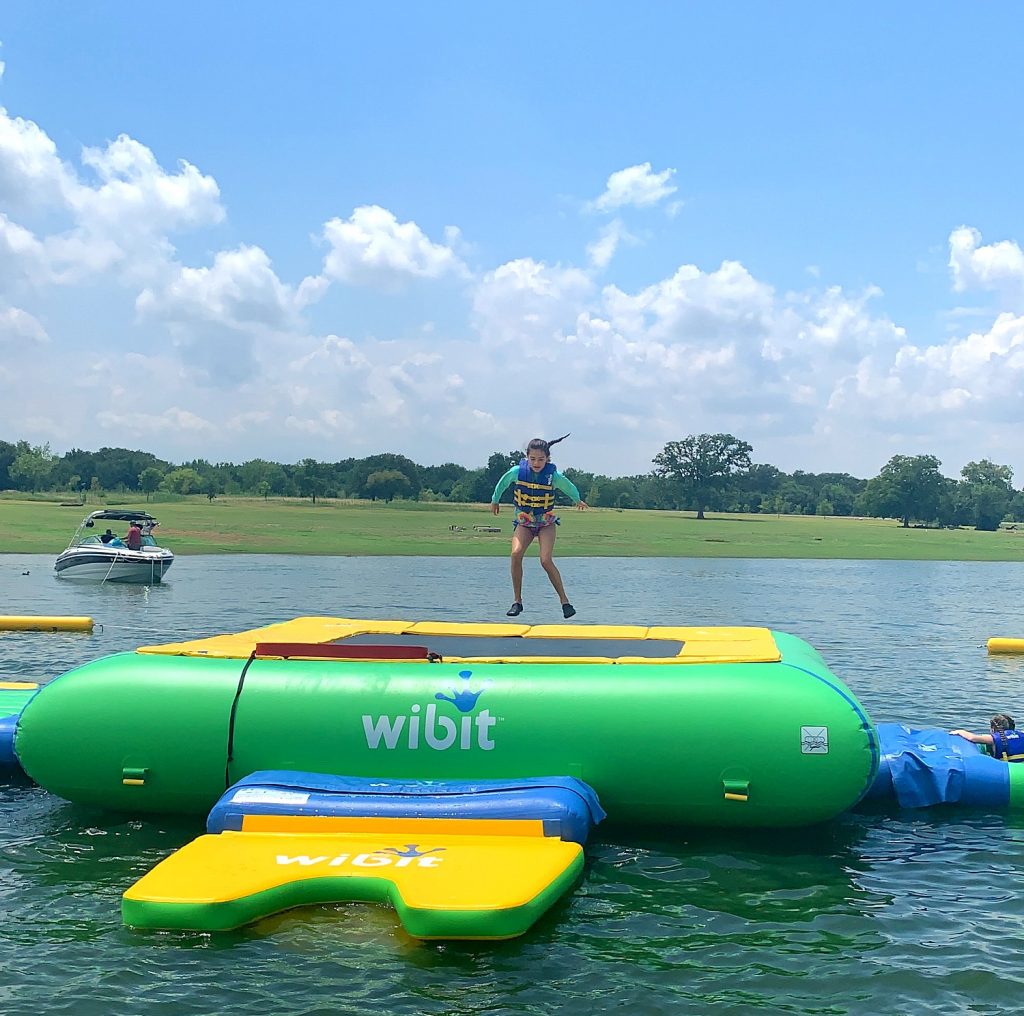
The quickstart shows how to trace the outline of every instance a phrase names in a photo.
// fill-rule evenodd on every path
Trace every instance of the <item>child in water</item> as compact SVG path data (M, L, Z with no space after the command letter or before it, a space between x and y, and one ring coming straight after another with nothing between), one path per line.
M1024 762L1024 731L1016 730L1014 718L1009 713L999 713L990 719L990 732L986 734L977 734L961 729L950 730L950 734L960 736L973 743L985 745L988 751L997 758L1010 762Z
M513 484L514 518L510 568L514 595L514 601L506 614L512 618L523 612L522 593L523 557L534 537L538 539L541 564L560 599L564 619L572 617L576 612L565 593L561 577L552 557L559 517L553 513L555 488L560 490L573 500L578 511L588 508L574 484L557 469L550 459L550 447L570 435L566 435L550 441L536 438L528 443L526 457L517 465L511 467L497 482L491 500L491 511L496 517L500 510L499 500L506 489Z

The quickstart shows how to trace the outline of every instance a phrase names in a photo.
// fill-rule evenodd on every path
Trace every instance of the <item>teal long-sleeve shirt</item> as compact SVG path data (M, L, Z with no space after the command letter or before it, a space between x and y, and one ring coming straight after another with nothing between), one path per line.
M575 504L582 500L579 490L569 479L556 468L552 477L553 486L567 495ZM492 505L499 503L501 496L518 479L519 464L511 467L498 481L494 489L491 500ZM536 478L539 474L534 473Z

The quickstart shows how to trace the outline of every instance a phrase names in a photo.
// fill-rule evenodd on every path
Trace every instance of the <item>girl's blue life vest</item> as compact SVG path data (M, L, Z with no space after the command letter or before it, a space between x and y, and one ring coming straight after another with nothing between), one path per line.
M993 743L992 752L995 757L1008 762L1019 762L1024 761L1024 732L1016 729L1001 731L992 731Z
M533 473L527 458L523 458L520 463L518 476L513 491L514 504L521 509L536 513L550 510L554 504L554 492L553 477L556 470L555 464L549 461L540 473Z

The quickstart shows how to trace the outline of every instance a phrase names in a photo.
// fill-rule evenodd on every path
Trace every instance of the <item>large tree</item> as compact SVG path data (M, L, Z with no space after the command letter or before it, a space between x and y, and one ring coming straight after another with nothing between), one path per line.
M654 458L655 474L678 482L687 498L696 507L698 520L704 518L704 511L715 495L727 485L731 477L751 467L752 446L730 434L701 434L689 436L679 441L669 442Z
M159 468L164 474L169 470L169 464L158 459L151 453L132 449L103 447L94 455L94 473L98 478L102 487L108 491L137 489L138 478L142 471L150 467ZM74 469L83 476L90 475L83 470Z
M406 496L417 500L421 489L420 467L406 456L393 453L382 453L354 461L347 477L347 484L349 496L368 499L372 496L366 487L367 481L371 474L382 471L397 470L407 478L409 485Z
M1006 465L998 465L986 459L976 462L970 462L961 469L961 501L967 509L969 520L979 531L995 531L1008 513L1014 493L1012 486L1013 469Z
M16 489L34 492L48 488L57 459L51 451L48 443L39 446L23 447L23 442L18 443L19 450L13 462L8 468L9 477Z
M7 470L13 463L20 452L29 448L28 442L22 440L15 444L0 439L0 490L14 489Z
M327 490L327 476L328 466L308 456L294 467L294 479L301 497L310 497L314 506L318 496L323 497Z
M365 481L364 488L366 496L373 500L381 498L388 502L397 496L407 495L411 488L410 482L407 476L398 470L390 469L385 469L370 474Z
M869 481L860 499L866 514L876 517L891 517L900 519L904 527L908 527L911 519L927 523L937 519L947 480L939 473L940 460L932 455L895 455L887 462L878 476Z
M452 462L447 462L440 465L425 466L420 469L421 477L424 487L445 498L449 496L456 483L470 471L466 467Z
M164 475L160 470L154 467L148 467L139 474L138 482L140 490L145 494L148 502L152 495L160 488Z
M198 491L202 483L202 478L193 468L182 467L169 471L163 478L162 485L165 489L173 493L185 495Z

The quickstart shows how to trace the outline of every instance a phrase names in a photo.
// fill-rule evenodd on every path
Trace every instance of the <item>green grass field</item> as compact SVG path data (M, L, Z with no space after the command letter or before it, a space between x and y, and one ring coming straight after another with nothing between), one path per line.
M509 553L512 509L506 504L496 520L486 506L406 502L319 501L314 507L308 500L220 497L211 503L204 497L147 505L144 499L65 507L54 501L0 499L0 553L60 553L86 513L104 506L149 509L161 522L158 540L178 554L221 553L272 553L369 556L382 555L499 556ZM1024 561L1024 529L991 533L968 530L904 529L893 520L757 515L712 515L700 522L693 513L599 509L582 512L564 509L557 544L558 556L613 556ZM475 530L475 526L501 526L499 534ZM123 536L122 524L111 527Z

